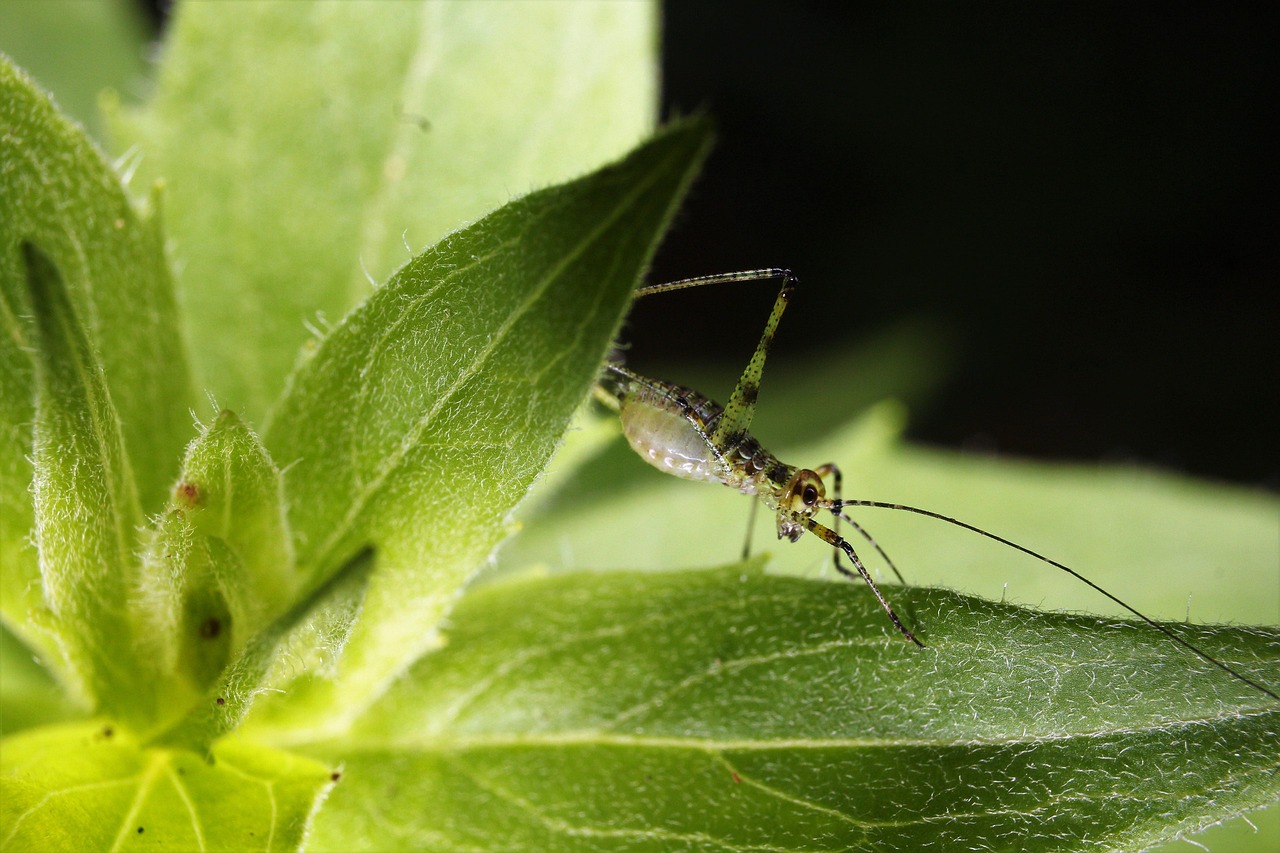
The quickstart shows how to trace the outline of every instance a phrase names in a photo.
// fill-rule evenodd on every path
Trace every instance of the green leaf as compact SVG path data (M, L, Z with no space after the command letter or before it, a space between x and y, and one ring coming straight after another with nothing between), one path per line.
M0 625L0 693L0 736L12 734L24 728L77 717L81 712L70 701L64 690L34 658L32 650L20 641L12 632Z
M161 523L161 538L149 551L142 593L154 601L168 601L168 606L153 608L152 614L173 625L185 591L201 586L193 579L175 574L167 556L186 554L195 546L187 541L197 536L210 540L201 547L210 573L203 584L217 589L230 618L221 628L230 638L230 647L237 650L293 601L298 587L291 536L286 522L280 473L255 434L235 413L224 410L188 449L178 484L174 488L166 517ZM190 631L160 632L165 645Z
M314 318L335 320L413 254L405 245L427 246L521 192L567 179L627 151L651 131L657 97L656 4L563 2L551 4L404 3L248 4L231 11L216 4L180 4L172 24L156 94L146 109L114 117L119 147L140 146L139 176L165 179L169 188L168 221L182 261L181 281L202 381L227 405L257 422L274 399Z
M161 698L154 704L162 716L148 723L161 727L183 711L216 679L230 660L232 615L225 595L218 581L219 575L234 572L234 556L197 531L183 507L171 507L154 522L144 558L137 599L139 606L136 616L140 666L148 670L149 680Z
M80 723L46 728L7 738L0 745L4 754L4 776L0 778L0 843L5 849L55 851L161 849L180 850L296 850L303 840L313 809L336 778L333 769L304 758L233 741L220 745L209 762L189 752L143 748L126 733L103 723Z
M837 460L844 469L846 496L902 501L956 515L1065 561L1154 617L1280 625L1280 545L1274 536L1280 501L1257 490L1207 483L1164 472L1114 466L1068 466L940 452L905 445L898 439L903 415L896 406L882 406L848 428L820 439L792 414L839 404L829 396L859 393L847 379L883 369L883 365L841 359L832 369L809 364L806 384L825 386L825 395L811 393L787 377L787 357L780 349L761 398L760 433L782 442L781 458L801 465ZM751 501L724 488L687 483L657 474L620 441L564 481L502 557L502 565L652 567L713 564L739 552ZM865 510L854 514L888 551L913 585L937 584L1050 607L1122 616L1123 611L1071 578L1002 547L936 521L892 512ZM830 548L807 537L795 545L777 542L766 519L757 519L754 549L771 554L771 569L806 576L833 577ZM1214 828L1195 838L1213 850L1271 851L1280 837L1280 809L1273 807L1253 820L1264 830L1260 835L1244 822ZM866 545L859 548L881 580L892 577ZM582 434L570 433L565 444L574 445ZM885 592L895 601L899 590L888 585ZM616 431L616 417L605 421Z
M180 451L190 436L189 410L192 400L186 355L163 246L165 240L155 216L134 210L116 175L81 129L59 114L48 98L8 62L0 60L0 153L7 168L0 172L0 197L6 199L0 217L3 257L0 272L5 302L3 347L19 347L31 336L30 309L22 294L20 244L26 240L40 247L62 273L70 301L102 366L111 397L120 415L125 446L134 465L138 491L146 509L159 507L175 474ZM15 369L16 385L3 396L6 415L31 401L31 379Z
M253 431L232 412L223 411L188 448L181 475L166 510L156 519L144 556L137 594L136 633L143 648L142 663L153 673L157 691L164 693L155 729L170 730L193 713L238 723L250 703L250 696L259 686L285 629L268 624L292 605L299 587L285 514L280 473ZM205 737L211 730L221 734L233 728L221 723L194 726L197 732L182 742L205 748L213 737Z
M266 686L274 665L294 666L296 648L328 651L320 625L344 617L353 618L363 596L374 561L371 553L365 552L357 556L324 584L253 636L221 673L216 683L188 709L184 717L153 739L153 743L186 748L204 755L218 739L238 728Z
M110 168L78 127L66 120L30 81L0 56L0 199L0 422L0 590L0 617L53 666L61 655L31 622L31 615L44 607L37 555L32 543L35 520L32 493L36 380L35 365L44 348L36 323L52 320L38 315L31 301L21 245L36 244L62 276L63 298L83 328L76 352L102 365L95 379L120 416L116 429L133 472L116 472L135 482L119 487L136 490L145 508L158 507L176 470L178 453L189 433L186 411L190 400L182 343L158 226L134 211ZM80 531L67 527L57 534L75 537Z
M98 98L105 85L124 90L135 88L146 68L147 30L140 6L128 0L109 0L87 3L80 0L41 0L37 2L0 2L0 51L5 53L53 95L62 111L89 129L95 138L101 139L102 124L98 108Z
M749 565L703 572L571 574L521 577L480 588L464 598L452 616L447 646L416 664L344 739L316 747L319 755L343 755L345 776L317 820L311 849L793 850L1035 850L1137 849L1280 797L1280 705L1180 649L1148 626L1029 611L937 590L899 591L896 598L929 646L918 650L901 640L865 587L765 575ZM1184 636L1264 683L1280 684L1280 631L1174 626Z
M99 365L69 301L61 276L39 249L23 244L32 311L38 328L35 377L37 389L34 434L34 507L43 594L49 612L39 620L61 649L67 671L75 678L74 690L93 707L128 714L137 710L133 695L138 686L130 669L132 635L126 608L130 582L136 577L135 532L142 520L116 414Z
M584 398L615 332L632 289L708 145L707 129L695 122L670 129L620 163L578 181L524 197L452 236L407 265L332 332L294 376L265 437L274 457L287 467L286 485L300 565L312 577L323 577L369 544L377 550L379 563L358 623L344 653L342 683L325 687L349 712L437 640L433 631L461 587L507 532L506 518L546 464L575 408ZM342 716L309 702L309 714L329 726L341 726Z

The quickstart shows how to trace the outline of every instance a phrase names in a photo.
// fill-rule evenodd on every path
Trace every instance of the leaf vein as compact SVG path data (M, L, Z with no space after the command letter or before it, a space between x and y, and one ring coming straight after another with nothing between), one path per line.
M206 850L205 840L196 807L180 777L173 770L172 765L166 762L164 766L165 772L187 811L190 819L198 850L202 851Z

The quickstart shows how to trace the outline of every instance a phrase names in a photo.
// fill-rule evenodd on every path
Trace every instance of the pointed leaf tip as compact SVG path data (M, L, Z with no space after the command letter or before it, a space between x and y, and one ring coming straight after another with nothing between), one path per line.
M618 328L633 289L710 142L705 124L694 122L671 127L621 161L578 180L522 197L448 238L410 262L331 332L293 378L267 432L266 443L283 466L300 566L316 580L364 546L375 547L380 564L342 666L349 677L367 681L343 685L343 703L353 703L435 642L433 627L506 532L505 518L526 493L562 437L572 413L585 397Z

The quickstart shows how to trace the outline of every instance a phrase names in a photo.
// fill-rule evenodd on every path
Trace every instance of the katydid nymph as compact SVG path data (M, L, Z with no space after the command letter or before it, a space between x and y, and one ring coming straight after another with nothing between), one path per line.
M877 551L901 581L901 574L869 533L848 515L848 508L890 509L924 516L957 526L1015 549L1076 578L1194 654L1269 697L1280 701L1279 695L1213 657L1068 566L1013 541L950 516L917 507L879 501L842 499L842 471L831 462L808 469L785 464L763 447L750 431L765 363L781 318L798 285L796 277L786 269L759 269L678 280L638 288L636 298L707 285L774 280L782 282L761 338L727 403L723 407L697 391L665 381L645 377L626 367L616 355L607 362L594 388L596 397L618 413L624 434L633 450L660 471L685 479L719 483L755 498L775 516L777 538L796 542L808 532L832 546L836 571L851 579L865 581L896 629L910 642L924 646L893 609L850 542L838 530L843 520ZM826 480L830 479L833 497L827 497ZM823 523L821 513L830 514L830 525Z

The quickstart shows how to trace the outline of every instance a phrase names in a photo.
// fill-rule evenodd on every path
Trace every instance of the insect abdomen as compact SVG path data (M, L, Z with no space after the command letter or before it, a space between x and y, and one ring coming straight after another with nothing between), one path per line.
M624 434L633 450L650 464L662 471L684 479L726 483L724 466L698 429L685 414L628 397L621 403L620 418Z

